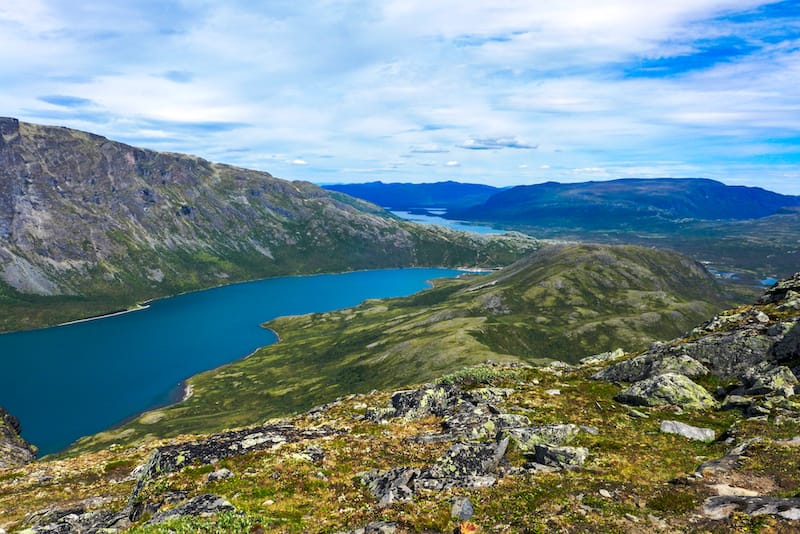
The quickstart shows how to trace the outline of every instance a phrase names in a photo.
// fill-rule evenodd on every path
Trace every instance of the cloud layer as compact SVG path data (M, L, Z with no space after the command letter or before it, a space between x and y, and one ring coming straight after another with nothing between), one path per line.
M236 0L222 3L197 0L121 0L117 2L54 0L5 0L0 7L0 113L35 122L72 126L150 148L191 153L218 161L266 170L280 177L321 182L383 180L419 182L452 179L487 182L497 185L626 177L699 176L800 194L800 8L794 0L677 0L656 3L637 0L566 0L558 3L399 0L332 2L325 1L252 3Z

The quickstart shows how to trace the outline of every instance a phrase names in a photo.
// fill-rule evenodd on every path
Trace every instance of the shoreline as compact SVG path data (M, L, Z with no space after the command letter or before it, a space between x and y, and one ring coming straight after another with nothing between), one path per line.
M149 301L132 308L95 316L85 318L61 323L53 326L57 327L66 326L108 318L122 315L138 311L146 310L150 308Z

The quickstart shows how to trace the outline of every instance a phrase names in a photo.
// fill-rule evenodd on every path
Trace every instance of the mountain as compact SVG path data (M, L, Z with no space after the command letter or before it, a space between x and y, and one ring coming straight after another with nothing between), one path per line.
M243 280L280 275L422 265L472 265L495 266L509 263L536 247L534 240L520 236L486 238L398 221L376 206L303 182L288 182L265 173L210 162L197 157L146 150L111 141L103 137L66 128L34 125L3 117L0 121L0 329L28 328L123 309L143 300Z
M622 351L594 355L571 365L560 362L534 367L517 362L464 366L427 384L408 385L405 389L346 395L293 417L271 421L255 420L242 427L208 435L183 435L128 444L116 443L95 452L44 460L0 471L0 529L30 532L113 532L132 528L141 533L192 532L614 532L796 532L800 526L800 407L797 375L800 371L800 273L773 286L757 303L722 312L680 338L627 354ZM387 338L406 328L426 335L436 329L435 319L407 314L409 299L405 310L383 325ZM393 311L391 301L345 311L337 320L364 324L368 316ZM234 392L251 379L243 368L221 368L215 378ZM465 289L480 293L482 284L501 278L464 280ZM435 301L445 286L412 298ZM327 315L299 319L321 324L338 318ZM218 413L236 409L235 403L217 403ZM150 411L147 421L155 426L164 414ZM310 332L296 331L290 344ZM193 398L215 392L199 389Z
M490 275L437 281L435 288L406 298L367 302L353 309L277 319L264 325L278 333L281 342L258 350L245 359L189 379L193 396L187 401L135 418L119 428L78 442L77 450L135 441L148 434L159 436L212 431L300 411L343 395L422 382L484 360L538 363L556 360L575 362L585 356L622 347L632 350L645 349L651 342L678 336L727 304L720 287L700 264L676 253L636 247L568 244L545 247L527 258Z
M706 220L727 219L732 220L753 219L772 215L786 207L800 205L800 197L783 195L755 187L729 186L709 179L627 179L569 184L551 182L528 186L519 186L497 193L482 204L467 208L450 210L447 218L524 224L555 227L574 227L593 230L627 228L643 230L662 227L682 219L697 219Z
M486 185L462 183L451 181L432 183L415 184L407 183L385 183L379 181L374 182L355 184L337 184L324 186L326 190L338 191L393 210L405 210L417 208L463 208L483 203L493 195L503 189Z

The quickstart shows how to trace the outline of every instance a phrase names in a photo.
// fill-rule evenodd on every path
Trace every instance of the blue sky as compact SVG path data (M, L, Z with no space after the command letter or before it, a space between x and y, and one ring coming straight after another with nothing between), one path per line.
M307 1L116 0L112 2L59 0L2 0L0 10L0 114L33 122L70 126L147 148L195 154L212 160L264 170L282 178L329 182L457 180L501 185L598 180L629 177L708 177L732 184L754 185L785 193L800 194L800 2L744 0L563 0L558 2L445 0Z

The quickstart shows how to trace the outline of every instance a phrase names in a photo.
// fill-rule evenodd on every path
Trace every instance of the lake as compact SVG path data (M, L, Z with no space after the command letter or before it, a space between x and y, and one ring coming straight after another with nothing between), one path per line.
M393 269L334 274L276 278L237 284L181 295L152 302L147 309L58 327L0 335L0 404L20 420L23 436L39 448L41 454L52 453L64 448L80 437L104 430L138 413L175 400L181 381L197 373L244 357L257 348L277 341L274 333L258 325L280 316L327 311L353 306L367 299L405 296L426 288L430 279L457 276L461 271L446 269Z
M500 230L487 226L476 225L464 222L446 219L437 215L437 213L442 214L447 210L432 208L424 208L431 215L425 214L413 213L408 211L392 210L391 213L405 220L425 224L430 224L448 227L455 230L468 231L483 234L501 234L506 231Z

